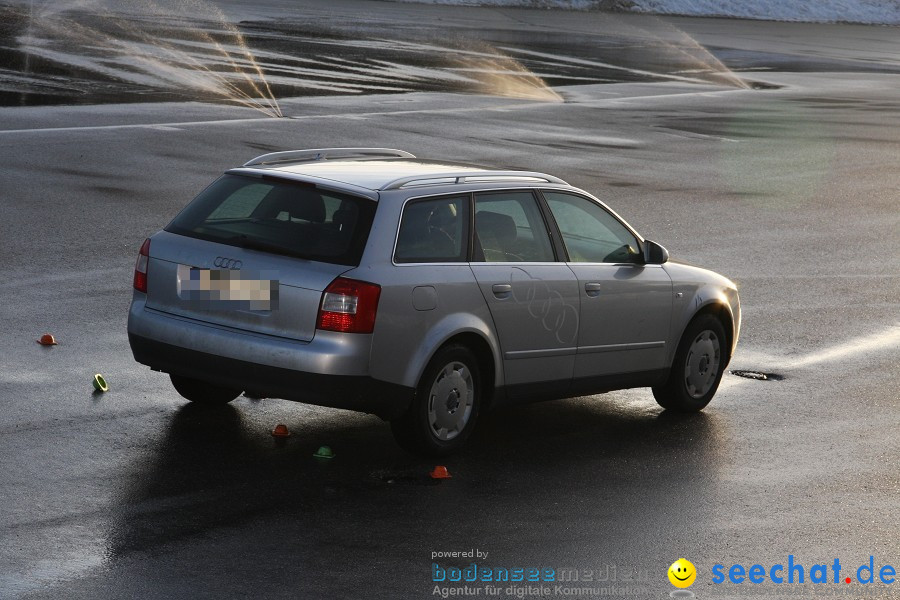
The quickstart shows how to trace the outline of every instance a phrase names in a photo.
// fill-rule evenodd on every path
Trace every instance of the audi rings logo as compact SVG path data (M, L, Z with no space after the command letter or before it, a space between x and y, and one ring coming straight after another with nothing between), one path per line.
M239 270L242 265L242 261L240 260L219 256L214 260L214 266L225 269Z

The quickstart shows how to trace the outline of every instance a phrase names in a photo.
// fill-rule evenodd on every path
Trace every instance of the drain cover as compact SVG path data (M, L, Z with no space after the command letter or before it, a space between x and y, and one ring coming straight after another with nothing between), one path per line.
M731 370L730 374L740 377L762 381L772 380L777 381L783 379L783 376L776 374L750 370Z

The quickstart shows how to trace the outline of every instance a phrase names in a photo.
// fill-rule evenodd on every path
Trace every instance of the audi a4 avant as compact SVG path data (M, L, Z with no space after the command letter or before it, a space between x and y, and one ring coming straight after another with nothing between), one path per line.
M659 405L672 411L699 411L711 400L738 341L741 316L736 284L713 272L673 260L663 246L643 238L601 200L551 175L418 159L405 151L373 148L338 148L266 153L224 174L198 195L166 227L142 243L135 268L127 335L136 361L168 374L176 391L193 403L226 403L241 395L279 398L375 414L389 421L398 443L415 452L438 455L457 450L471 434L482 410L503 404L570 397L636 387L650 387Z

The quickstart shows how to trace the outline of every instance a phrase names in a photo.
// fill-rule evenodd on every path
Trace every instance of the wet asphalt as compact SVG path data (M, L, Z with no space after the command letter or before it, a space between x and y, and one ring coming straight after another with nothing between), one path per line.
M317 95L280 100L284 120L223 103L146 103L0 107L0 598L433 598L432 565L574 569L615 574L621 597L670 598L666 568L681 555L696 564L695 598L781 597L897 598L897 585L857 583L856 567L868 562L900 568L900 357L900 168L900 102L896 34L892 28L774 24L721 20L643 18L589 14L345 2L308 4L299 23L368 40L374 26L431 36L439 20L461 37L467 29L501 31L521 49L549 53L545 40L577 33L569 51L557 38L554 57L607 62L615 53L590 54L581 35L603 40L611 22L670 37L673 25L748 71L738 75L772 85L764 91L646 76L553 87L565 102L542 102L430 88L404 93ZM726 375L716 399L700 415L678 416L661 412L646 389L504 409L485 415L467 450L444 461L453 478L437 482L426 476L436 462L409 455L395 446L387 425L375 417L281 401L240 398L225 408L204 409L183 403L164 377L131 360L125 330L134 258L141 243L221 171L264 152L331 145L399 147L420 156L545 170L600 196L646 236L665 245L673 255L722 272L740 285L745 319L739 350L730 368L774 373L783 379L762 381ZM791 585L712 583L713 565L786 563L789 555L808 567L840 559L853 583ZM275 20L290 8L272 0L255 13L256 21ZM434 552L487 551L487 558L432 558ZM246 6L221 3L228 20L248 20ZM99 371L111 384L107 394L92 393L91 378ZM287 424L293 435L280 441L269 434L277 422ZM311 456L321 444L334 448L332 461ZM46 331L60 342L50 349L34 342ZM528 46L528 36L539 29L544 45ZM289 31L286 17L270 28Z

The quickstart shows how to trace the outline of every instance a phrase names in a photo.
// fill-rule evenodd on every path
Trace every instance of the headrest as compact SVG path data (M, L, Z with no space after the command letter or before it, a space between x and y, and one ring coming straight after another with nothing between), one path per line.
M476 213L476 231L481 239L493 237L500 243L506 245L515 241L517 237L517 231L514 219L508 215L487 211L480 211Z
M290 206L290 214L292 218L298 218L317 223L323 223L325 220L326 212L324 202L321 196L317 193L304 193L294 200Z
M335 211L333 218L333 223L338 226L338 230L344 233L349 233L355 226L358 215L358 209L351 205L348 207L343 207Z

